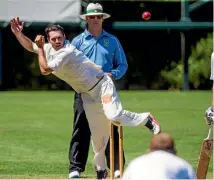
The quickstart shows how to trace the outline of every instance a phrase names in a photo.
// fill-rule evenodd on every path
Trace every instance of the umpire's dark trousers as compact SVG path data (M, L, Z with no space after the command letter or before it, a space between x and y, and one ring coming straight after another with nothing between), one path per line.
M88 156L91 135L87 119L86 118L85 112L83 108L83 103L81 98L81 94L75 93L74 100L74 112L73 131L72 138L70 142L69 155L70 166L69 167L69 173L76 170L80 172L84 172ZM118 129L115 125L114 128L114 138L115 156L114 160L115 166L115 170L119 170L119 138ZM110 168L110 152L109 141L105 152L106 156L107 164L108 168ZM125 165L125 157L123 152L124 163ZM108 128L110 127L105 127Z

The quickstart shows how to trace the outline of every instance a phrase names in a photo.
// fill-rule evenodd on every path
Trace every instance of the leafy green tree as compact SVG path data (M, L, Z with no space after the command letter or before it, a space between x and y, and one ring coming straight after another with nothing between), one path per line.
M189 82L191 86L195 89L197 89L205 84L209 78L210 74L210 63L211 55L213 51L213 33L210 33L206 38L202 38L197 42L196 46L192 48L191 54L188 61L189 67ZM181 61L177 62L179 63L172 62L170 66L171 67L167 67L160 73L162 78L163 78L164 82L169 84L169 88L181 89L182 88L183 80L183 65Z

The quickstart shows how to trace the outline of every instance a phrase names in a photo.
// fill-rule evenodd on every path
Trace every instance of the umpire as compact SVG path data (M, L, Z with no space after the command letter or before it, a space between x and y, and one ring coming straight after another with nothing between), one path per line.
M81 15L79 17L87 22L87 27L84 32L83 32L72 40L72 44L79 50L83 52L87 57L98 65L102 66L103 71L105 72L114 80L120 79L126 72L128 67L126 57L123 49L118 39L114 36L110 34L103 30L102 26L103 20L110 17L110 15L103 12L102 6L98 3L90 3L86 9L86 13ZM75 93L74 102L74 113L73 132L69 150L69 159L70 163L69 170L69 178L80 178L81 173L84 172L86 163L87 161L91 135L88 123L83 107L83 103L81 98L81 94ZM119 163L119 137L118 130L116 126L114 126L115 142L114 140L115 154L115 178L120 178ZM110 168L110 164L109 141L105 152L107 161L108 168ZM125 163L125 157L123 157L124 161Z

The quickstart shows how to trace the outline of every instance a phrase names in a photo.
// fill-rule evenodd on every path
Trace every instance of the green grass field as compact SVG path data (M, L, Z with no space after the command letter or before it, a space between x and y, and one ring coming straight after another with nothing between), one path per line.
M73 92L1 92L0 97L0 178L55 178L68 178L68 152L69 144L72 132L73 112ZM204 120L204 112L211 103L212 96L210 91L186 92L169 92L165 91L161 92L155 91L130 91L126 92L120 91L119 93L124 109L138 112L151 111L160 122L162 126L162 130L171 133L175 140L178 155L186 159L196 168L202 141L207 136L208 128ZM124 127L124 145L126 161L126 165L134 158L145 153L148 147L151 134L145 127ZM96 177L91 165L93 154L91 150L90 152L86 170L82 175L89 178ZM213 161L212 159L208 172L208 178L213 180Z

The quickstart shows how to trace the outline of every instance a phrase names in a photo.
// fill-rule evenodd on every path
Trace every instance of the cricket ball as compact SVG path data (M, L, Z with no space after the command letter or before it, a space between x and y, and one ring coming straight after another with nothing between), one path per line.
M147 11L146 11L142 14L142 18L145 20L149 20L151 16L151 13Z

